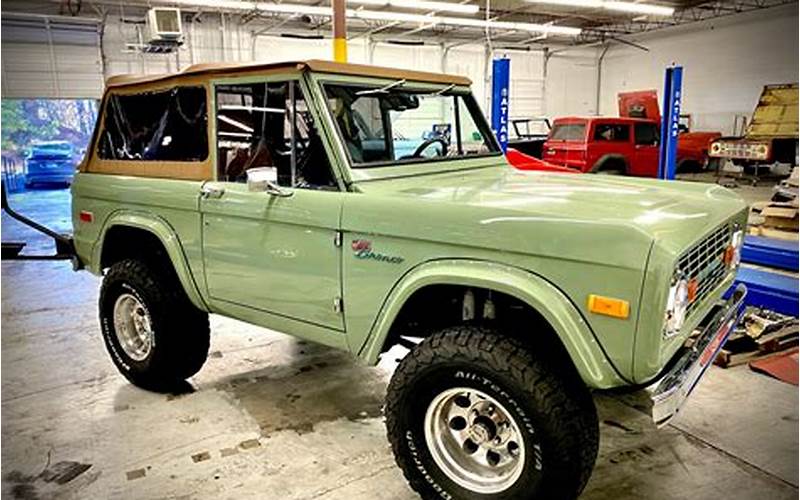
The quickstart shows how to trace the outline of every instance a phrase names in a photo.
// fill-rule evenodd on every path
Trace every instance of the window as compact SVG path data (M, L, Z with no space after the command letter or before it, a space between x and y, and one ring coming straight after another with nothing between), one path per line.
M583 141L586 133L586 123L570 123L566 124L555 124L549 138L550 140L573 141Z
M645 123L636 123L634 126L634 137L636 145L657 145L659 142L659 133L658 128L655 124Z
M196 162L206 160L208 153L206 93L204 87L177 87L161 91L132 94L109 94L104 112L104 127L99 139L99 158L111 160L154 161L177 161Z
M624 124L599 123L595 125L594 138L595 141L626 142L629 140L630 132L630 125Z
M500 153L490 129L471 95L452 91L450 86L434 91L423 91L405 88L402 80L386 86L328 84L323 87L328 99L329 109L353 167L385 166L445 159L449 160Z
M338 189L326 152L300 88L296 81L279 82L221 85L216 87L218 180L232 182L246 182L248 169L266 167L276 169L278 185L292 187L333 190Z

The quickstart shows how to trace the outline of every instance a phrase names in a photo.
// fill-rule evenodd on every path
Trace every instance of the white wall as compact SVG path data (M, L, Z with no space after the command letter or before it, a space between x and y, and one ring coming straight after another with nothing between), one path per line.
M106 58L106 76L123 73L141 73L150 74L172 72L194 63L223 61L260 62L299 60L313 58L330 59L332 55L331 39L307 40L281 37L270 33L253 38L250 27L242 27L231 18L226 18L224 25L219 15L210 13L203 16L202 23L185 23L185 45L175 54L163 55L143 54L125 50L125 44L137 41L136 25L124 24L110 18L105 30L104 47ZM486 81L486 53L483 45L461 45L448 50L444 66L442 59L443 47L439 45L409 46L381 43L376 44L371 48L364 37L348 42L349 61L416 70L453 73L469 77L473 82L473 90L483 109L488 110L492 81ZM509 52L496 51L495 57L506 55L511 59L512 84L511 89L512 101L511 116L541 115L544 109L543 60L541 52Z
M617 44L609 50L603 62L600 113L606 115L618 115L616 95L619 91L657 89L661 97L665 67L674 62L684 67L684 92L683 113L691 113L695 130L717 130L731 134L735 115L750 116L764 85L771 83L789 83L798 81L798 9L797 4L762 11L737 15L675 29L666 30L631 39L649 48L649 52Z
M597 66L601 48L554 49L546 59L542 51L527 52L495 50L492 57L508 56L511 60L512 95L510 113L512 117L583 115L618 115L616 96L619 91L650 89L662 90L664 69L673 61L684 66L684 112L692 113L694 129L731 132L734 115L750 115L764 84L798 81L798 29L797 4L654 32L629 38L649 48L649 53L617 43L611 45L603 61L599 111L597 107ZM186 23L186 45L175 55L146 55L123 52L125 42L135 41L135 25L119 23L115 16L110 16L105 32L106 76L118 73L160 73L182 69L192 63L215 61L273 61L312 58L331 58L331 40L301 40L267 35L253 38L250 25L241 26L229 16L224 23L218 14L208 13L203 16L202 23ZM483 44L465 45L449 49L442 68L442 47L437 45L415 46L377 44L372 49L363 37L349 42L350 61L429 71L443 71L467 76L473 80L473 90L487 114L490 107L491 81L486 81L486 53Z
M578 49L576 50L554 51L550 56L547 63L546 94L544 115L552 118L561 116L578 115L596 115L597 65L598 50L592 49Z

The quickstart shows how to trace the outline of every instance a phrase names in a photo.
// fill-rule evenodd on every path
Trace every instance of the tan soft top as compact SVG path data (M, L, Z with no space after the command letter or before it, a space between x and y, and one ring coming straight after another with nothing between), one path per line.
M306 60L269 63L246 64L236 63L205 63L192 65L179 73L148 75L132 75L128 74L113 76L106 80L106 87L113 88L159 82L184 76L190 76L255 73L267 70L273 71L278 70L301 71L308 70L316 72L361 76L367 76L433 83L464 85L471 85L471 79L462 76L419 71L406 70L359 64L341 63L323 60Z

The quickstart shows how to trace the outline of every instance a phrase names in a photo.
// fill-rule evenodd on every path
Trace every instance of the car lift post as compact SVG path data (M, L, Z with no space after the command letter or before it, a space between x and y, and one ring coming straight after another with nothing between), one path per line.
M682 95L682 66L673 66L666 68L664 90L663 112L661 128L661 139L659 152L658 179L674 180L675 176L677 148Z
M508 142L508 132L509 101L510 61L507 57L499 58L493 60L492 73L492 110L491 114L493 131L503 152L506 153Z

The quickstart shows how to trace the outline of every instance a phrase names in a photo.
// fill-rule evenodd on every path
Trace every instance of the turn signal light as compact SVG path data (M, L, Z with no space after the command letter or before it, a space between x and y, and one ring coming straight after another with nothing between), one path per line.
M594 313L622 319L628 318L630 311L629 301L608 297L598 295L590 294L588 300L588 310Z
M693 302L697 296L699 286L698 281L695 277L688 282L687 291L687 296L689 303Z
M723 255L723 261L726 266L730 266L732 264L736 249L733 245L728 245L725 250L724 254Z
M81 211L79 214L79 219L81 222L85 222L89 223L93 222L93 213L88 211Z

